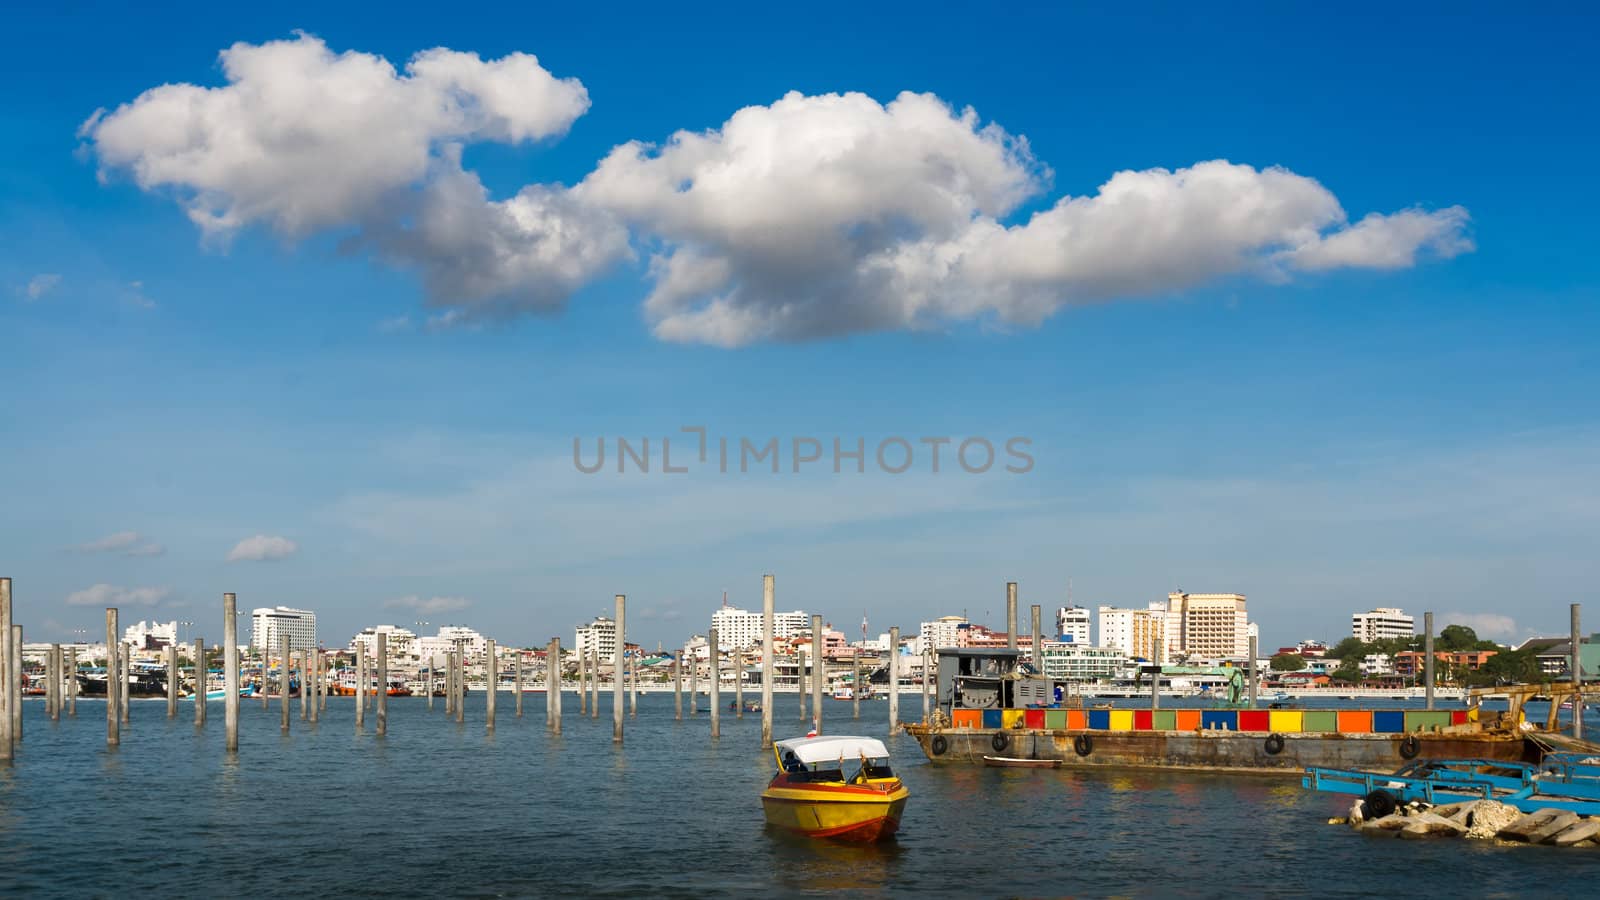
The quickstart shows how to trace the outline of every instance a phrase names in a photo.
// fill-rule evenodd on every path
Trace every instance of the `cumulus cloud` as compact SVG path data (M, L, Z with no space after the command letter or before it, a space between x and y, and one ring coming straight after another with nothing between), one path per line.
M1046 181L1025 142L929 95L903 94L885 107L860 94L813 97L790 94L771 106L742 109L714 132L675 135L659 150L632 143L615 149L578 189L664 242L650 269L654 284L645 309L659 338L734 346L766 339L794 340L862 330L923 327L984 317L1032 326L1063 307L1186 290L1220 277L1247 272L1280 277L1289 270L1409 267L1422 252L1445 258L1471 249L1465 209L1371 214L1352 227L1335 196L1317 181L1285 170L1211 161L1185 168L1118 172L1092 196L1064 198L1020 224L1004 221Z
M227 556L227 562L246 561L270 561L283 559L295 553L299 547L295 542L280 536L268 536L259 534L239 541Z
M61 275L53 273L42 273L31 278L23 289L23 293L27 300L32 301L42 298L58 287L62 279Z
M138 587L130 588L99 583L88 588L69 594L65 599L65 603L70 606L156 606L171 595L171 589L167 587Z
M435 614L458 611L466 608L471 605L468 599L460 597L433 597L424 599L415 594L385 602L384 607L394 609L403 609L422 614Z
M1471 628L1482 639L1508 641L1519 636L1521 632L1513 618L1503 614L1452 612L1443 615L1440 619L1445 625L1458 624Z
M166 551L161 544L146 539L138 531L123 531L112 534L100 539L79 545L74 549L83 553L118 553L128 556L160 556Z
M863 331L928 328L977 320L1031 326L1070 306L1175 293L1241 274L1273 280L1339 269L1392 270L1472 251L1468 213L1458 206L1368 214L1353 223L1333 193L1310 176L1220 160L1113 174L1093 194L1063 197L1017 222L1024 203L1038 203L1054 176L1023 138L931 94L903 93L886 104L860 93L785 96L770 105L743 108L713 130L674 133L660 146L630 140L610 151L576 187L537 182L499 200L460 162L463 145L485 141L517 143L561 136L589 106L587 91L576 79L558 79L525 53L493 60L442 48L420 52L398 70L382 57L356 51L337 52L303 33L293 40L235 45L221 54L224 87L167 84L86 122L81 130L106 174L125 171L146 190L171 190L205 234L218 239L257 223L290 238L336 231L347 247L417 271L437 312L421 326L429 330L559 310L571 295L639 247L650 255L644 315L659 339L736 346L764 340L803 340Z
M587 91L577 79L558 79L527 54L515 53L494 60L439 47L416 54L400 72L383 57L355 51L336 53L317 37L304 35L258 45L237 43L219 55L226 86L170 84L151 89L108 113L99 110L79 129L106 174L125 170L145 190L171 190L207 237L224 241L243 227L261 224L292 240L327 230L357 233L356 245L377 244L388 257L419 268L435 302L476 305L493 298L492 310L556 307L573 287L626 249L626 235L597 212L578 210L559 186L531 187L506 202L490 202L475 177L459 171L459 142L478 141L520 143L562 135L589 106Z

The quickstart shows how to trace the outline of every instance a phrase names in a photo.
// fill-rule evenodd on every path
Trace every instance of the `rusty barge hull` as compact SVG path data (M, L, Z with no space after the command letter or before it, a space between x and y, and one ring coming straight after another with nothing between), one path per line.
M1146 768L1253 773L1299 774L1309 767L1384 770L1396 768L1412 759L1479 759L1537 762L1540 754L1538 746L1517 735L1491 732L1391 734L1283 733L1224 731L1143 731L987 729L931 729L922 725L906 725L905 730L914 737L932 764L984 765L985 755L1061 761L1061 768Z

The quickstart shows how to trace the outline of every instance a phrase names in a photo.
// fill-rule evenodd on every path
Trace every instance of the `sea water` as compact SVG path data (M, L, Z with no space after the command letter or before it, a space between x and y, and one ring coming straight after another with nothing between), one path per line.
M484 728L484 694L469 695L463 725L418 698L391 698L387 737L354 729L352 700L334 697L319 724L302 723L295 704L289 734L281 734L279 707L243 702L238 756L223 751L223 704L213 700L205 729L195 729L191 703L168 721L163 701L135 701L119 749L105 747L104 703L80 699L77 717L50 723L41 702L26 702L26 737L12 766L0 769L0 896L123 896L149 892L175 896L783 896L842 891L865 896L1346 896L1450 894L1466 896L1589 896L1600 879L1600 850L1510 847L1465 840L1404 841L1364 837L1325 819L1346 813L1351 799L1303 791L1296 778L1140 771L1029 770L929 765L909 736L888 736L886 701L864 702L857 721L848 702L824 700L824 733L884 736L911 794L897 840L876 846L848 846L795 838L765 829L759 797L773 766L759 746L760 714L722 713L722 738L710 740L708 712L675 722L671 694L642 694L621 746L613 744L609 693L599 719L578 716L575 696L567 694L561 736L546 732L543 695L526 695L524 717L514 716L514 697L501 693L496 731ZM791 693L775 703L775 737L803 735L798 698ZM906 695L902 715L920 714L920 699Z

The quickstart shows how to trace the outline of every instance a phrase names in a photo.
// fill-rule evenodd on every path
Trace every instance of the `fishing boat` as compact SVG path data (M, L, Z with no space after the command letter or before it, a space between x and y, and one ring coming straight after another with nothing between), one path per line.
M887 839L896 832L909 793L889 765L888 751L882 741L874 738L849 736L795 738L773 744L777 772L761 796L768 825L810 837L855 842L871 842Z

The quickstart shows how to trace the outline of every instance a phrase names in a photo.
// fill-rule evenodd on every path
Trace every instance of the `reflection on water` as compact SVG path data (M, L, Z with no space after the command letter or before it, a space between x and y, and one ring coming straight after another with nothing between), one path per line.
M1600 854L1568 853L1552 868L1547 855L1449 843L1374 841L1322 822L1349 807L1345 799L1303 793L1292 779L1139 770L995 769L972 765L932 766L903 733L887 739L911 795L897 841L865 846L816 842L765 828L759 795L771 775L771 755L758 748L760 716L722 718L723 738L709 741L707 716L673 721L671 694L643 695L621 749L612 744L608 696L599 719L567 714L559 738L546 732L542 707L531 703L520 720L503 710L492 738L483 727L482 696L470 697L466 723L458 725L419 699L392 702L387 738L355 733L350 701L333 700L317 725L293 719L289 735L280 733L277 710L242 705L240 754L224 754L220 702L201 731L189 715L168 721L161 701L137 702L120 750L105 751L103 709L84 701L78 718L49 723L39 702L28 703L26 739L15 768L0 771L0 896L47 893L101 896L111 882L124 891L192 895L604 895L711 897L836 892L864 895L1229 896L1266 890L1301 893L1294 872L1359 872L1360 878L1318 879L1314 892L1329 896L1436 891L1440 885L1471 884L1475 893L1551 896L1600 877ZM833 732L887 735L886 704L865 704L861 721L838 717ZM785 713L774 726L779 739L804 733Z

